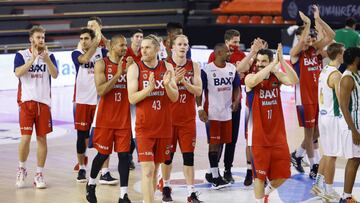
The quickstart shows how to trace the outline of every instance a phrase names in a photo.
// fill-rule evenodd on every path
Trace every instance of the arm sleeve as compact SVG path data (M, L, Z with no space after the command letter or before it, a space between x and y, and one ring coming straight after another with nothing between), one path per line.
M51 53L50 58L52 62L56 68L57 70L58 68L57 62L53 53L52 55Z
M191 48L189 46L189 49L186 55L187 60L188 59L191 59Z
M80 64L78 60L78 58L81 54L81 52L79 51L73 51L72 54L72 60L75 66L76 72L78 72Z
M106 57L108 52L108 50L104 48L101 49L102 57L102 58Z
M233 85L234 89L235 87L239 87L240 85L240 79L239 75L235 70L235 76L233 81Z
M25 64L24 58L23 57L20 53L16 53L14 60L14 71L15 73L15 69Z
M207 75L205 71L203 70L201 70L201 76L202 82L203 86L202 84L203 90L207 90Z

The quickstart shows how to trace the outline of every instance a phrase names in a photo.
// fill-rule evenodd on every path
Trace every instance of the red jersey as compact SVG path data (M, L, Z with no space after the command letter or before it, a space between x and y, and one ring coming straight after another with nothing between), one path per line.
M124 55L124 60L126 64L126 58L130 56L134 59L135 62L139 63L141 60L142 55L140 49L137 56L136 54L135 54L130 45L128 48L127 46L127 51L125 57Z
M107 48L106 45L106 40L105 42L104 38L101 38L100 42L99 43L98 47L105 48L106 49Z
M171 138L172 115L171 112L171 101L167 95L165 88L163 84L163 77L167 69L164 61L160 60L155 68L150 68L141 61L137 64L139 72L138 81L138 90L140 91L145 88L150 84L148 80L151 72L155 73L154 74L155 80L155 89L145 99L141 101L136 104L136 127L137 137L141 136L155 138Z
M298 76L300 81L295 87L295 95L296 105L309 104L318 104L318 80L322 67L322 56L316 53L316 49L313 47L309 47L309 49L305 51L301 51L298 61L293 65L296 72Z
M229 62L235 65L237 61L241 61L242 59L246 57L246 56L242 51L238 50L234 50L230 56ZM215 56L214 52L212 52L209 57L208 62L209 63L213 62L215 60Z
M249 108L248 135L248 142L249 146L275 146L285 144L287 144L285 127L282 107L280 91L280 83L276 76L271 73L268 79L264 80L247 93L247 97Z
M178 101L172 104L173 125L180 126L185 125L190 121L195 121L196 114L195 107L195 95L189 92L184 85L178 83L179 97ZM188 83L192 84L192 83L194 76L193 63L192 61L188 59L185 64L184 66L179 66L177 67L184 68L186 71L184 78ZM173 65L173 68L177 66L175 62L170 57L167 61Z
M95 127L107 128L116 129L131 129L130 104L128 98L126 74L122 74L114 86L113 89L100 98L96 111L94 121L95 119ZM107 57L103 58L105 65L105 76L107 81L111 80L116 73L118 69L118 64L114 63Z

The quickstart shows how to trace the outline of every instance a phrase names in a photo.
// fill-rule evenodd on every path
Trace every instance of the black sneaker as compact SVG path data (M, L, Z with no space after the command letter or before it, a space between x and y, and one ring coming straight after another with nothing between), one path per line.
M235 181L233 177L232 178L232 174L231 171L224 171L224 176L223 177L225 180L226 181L229 183L234 184Z
M89 203L97 203L96 193L95 191L96 185L92 185L86 184L86 198Z
M248 169L247 170L244 182L243 184L246 186L250 186L253 182L252 170Z
M123 199L121 198L120 197L118 203L131 203L130 199L129 199L127 194L125 194Z
M129 164L129 168L130 170L134 170L135 168L135 163L131 160Z
M301 166L302 160L303 157L297 157L295 156L296 152L295 150L292 154L291 152L291 162L292 164L299 173L304 173L304 169L302 165Z
M206 181L209 183L213 183L213 180L212 173L206 173L205 176Z
M318 172L319 164L314 164L310 171L309 176L311 179L315 180Z
M108 185L114 185L118 184L119 180L118 182L118 179L112 177L110 173L111 172L107 172L105 175L101 175L100 177L99 184Z
M187 203L203 203L203 201L201 201L198 199L199 193L197 192L192 192L190 196L188 197L187 198Z
M211 188L217 190L222 188L227 187L231 184L229 183L227 183L220 175L218 178L214 178L213 181Z
M162 196L163 196L162 198L162 202L165 203L173 202L173 200L171 196L171 191L172 191L170 187L163 187Z
M77 179L76 179L78 183L85 183L87 182L86 175L86 170L84 169L80 169L78 172L78 174Z

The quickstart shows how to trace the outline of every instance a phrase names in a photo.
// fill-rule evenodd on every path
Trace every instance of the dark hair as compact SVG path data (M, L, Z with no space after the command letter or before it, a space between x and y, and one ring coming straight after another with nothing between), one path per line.
M125 39L126 41L126 39L123 35L119 34L112 36L111 39L110 44L112 45L118 40L121 38Z
M299 28L295 31L295 35L301 35L305 28L305 26L299 26ZM315 29L311 28L309 32L309 35L312 37L316 37L317 35L317 33Z
M95 37L95 32L91 29L87 28L83 28L82 30L81 28L80 35L81 35L85 33L88 33L90 35L91 39L94 39Z
M358 47L351 47L347 49L346 49L343 56L344 62L346 65L350 65L354 63L354 62L357 57L360 57L360 48Z
M356 24L356 20L354 18L350 17L345 20L345 25L349 27L352 27Z
M274 61L273 60L273 52L269 49L260 49L257 53L258 56L259 54L262 55L267 55L269 59L270 62Z
M41 26L40 25L36 25L32 27L29 31L29 35L30 37L36 32L38 32L45 33L45 29Z
M334 59L336 58L339 53L340 55L343 49L344 45L340 43L335 43L337 42L330 44L327 49L327 53L328 57L332 60L336 60Z
M224 36L224 41L228 41L230 40L234 37L240 36L240 32L234 29L228 29L230 30L226 30Z
M141 29L137 29L133 30L130 32L132 38L136 33L140 33L143 34L143 30Z
M225 43L217 43L214 48L214 53L215 53L220 50L224 49L226 47Z
M99 17L95 16L91 17L90 17L88 21L95 21L100 25L102 25L102 21Z
M181 23L175 22L168 22L166 26L167 32L170 32L174 30L175 29L183 29L183 25Z

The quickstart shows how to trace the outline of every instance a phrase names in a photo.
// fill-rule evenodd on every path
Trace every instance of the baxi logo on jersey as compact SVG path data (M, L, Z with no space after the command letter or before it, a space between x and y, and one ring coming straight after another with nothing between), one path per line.
M151 92L149 96L163 96L165 94L164 89L165 89L163 84L163 80L155 80L155 89ZM149 81L143 81L143 88L146 88L150 85Z
M126 82L127 82L126 75L127 74L124 74L120 75L120 76L117 81L117 84L114 85L114 88L127 89ZM109 73L107 76L108 81L111 80L114 76L114 75ZM119 84L120 83L122 84Z
M264 99L266 101L262 101L262 106L266 106L275 105L277 104L277 99L275 98L277 98L279 94L279 90L276 88L277 89L268 90L264 90L260 89L260 91L259 95L260 99Z
M224 78L214 78L214 84L215 86L230 85L232 84L232 77L226 77Z
M38 64L34 65L31 65L31 69L30 67L29 72L45 72L46 70L46 64Z
M87 69L94 69L94 63L92 62L88 62L90 63L85 63L83 67Z

